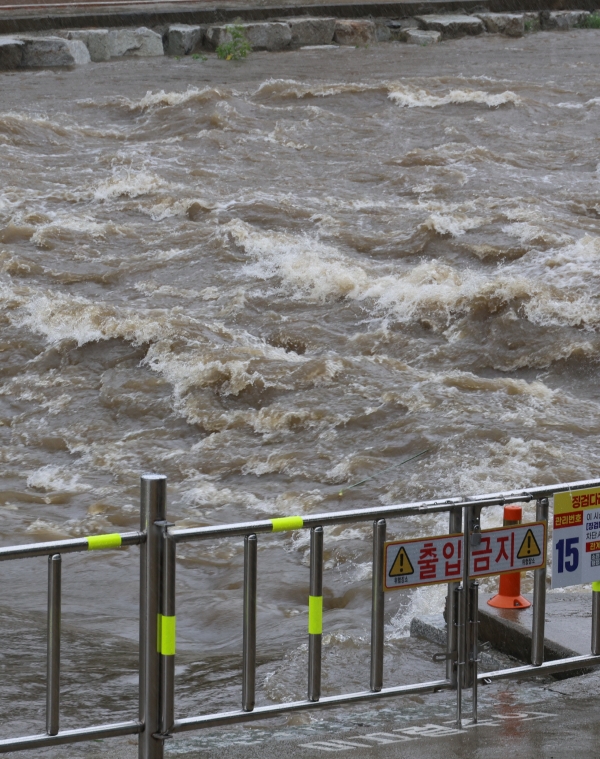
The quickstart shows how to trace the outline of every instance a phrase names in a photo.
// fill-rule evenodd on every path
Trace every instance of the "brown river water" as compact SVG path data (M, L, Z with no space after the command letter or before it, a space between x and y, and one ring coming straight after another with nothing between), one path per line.
M179 526L194 526L482 492L597 476L600 388L596 379L600 346L600 98L597 33L584 31L526 36L467 39L430 48L397 45L253 55L245 63L166 59L127 60L75 69L0 75L1 448L0 541L5 545L138 528L139 474L153 469L169 476L169 516ZM137 552L133 550L64 558L63 726L67 727L136 717ZM178 716L239 707L243 543L230 540L180 547L178 571ZM308 533L259 538L258 703L303 698L305 693ZM325 530L324 692L333 693L367 688L369 667L370 525ZM1 566L3 736L43 731L46 561L38 559ZM406 640L413 613L440 611L444 587L421 592L392 593L387 600L386 685L440 677L443 665L431 663L428 645ZM445 532L447 516L392 522L389 534L410 537ZM428 455L338 496L339 490L427 447ZM113 756L114 746L131 747L127 739L105 747L48 750L47 756ZM194 743L195 756L211 756L229 733ZM501 510L490 510L485 526L500 524Z

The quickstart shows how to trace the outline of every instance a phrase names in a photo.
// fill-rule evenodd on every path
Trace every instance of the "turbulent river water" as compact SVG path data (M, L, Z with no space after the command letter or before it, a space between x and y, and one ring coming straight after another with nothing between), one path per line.
M169 476L169 518L182 527L365 506L579 479L597 475L600 430L598 367L600 312L600 100L595 33L585 32L464 40L430 48L396 45L253 56L241 65L213 60L130 60L63 71L0 75L1 448L0 537L3 545L138 528L139 473L153 469ZM131 551L64 558L64 726L136 717L137 553ZM230 540L180 548L178 574L178 714L239 706L243 543ZM305 697L308 534L301 532L259 540L259 703ZM370 526L327 529L325 535L324 692L361 689L369 683ZM43 730L46 561L41 559L2 565L1 605L4 735ZM440 611L443 586L422 592L391 594L387 607L387 684L441 675L442 664L410 663L420 649L406 643L407 625L414 611ZM391 523L390 534L412 536L445 532L447 517ZM338 496L339 490L427 447L427 456ZM487 526L501 523L500 509L487 513Z

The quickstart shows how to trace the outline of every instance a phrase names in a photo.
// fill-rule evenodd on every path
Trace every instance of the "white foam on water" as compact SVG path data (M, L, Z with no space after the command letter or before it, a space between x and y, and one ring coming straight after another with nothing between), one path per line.
M589 108L600 105L600 98L593 98L583 103L567 102L562 102L554 104L553 107L564 109L570 109L579 110Z
M391 85L391 90L387 96L398 105L411 108L418 107L428 107L435 108L447 105L478 104L485 105L491 108L497 108L505 104L520 105L522 101L518 95L511 91L506 91L495 94L480 90L454 89L440 96L431 93L426 90L399 84Z
M107 233L116 231L115 225L111 222L104 223L98 222L91 217L78 217L72 214L68 216L64 216L57 218L46 224L39 225L30 240L38 246L43 247L55 236L65 232L80 235L90 236L94 239L104 239Z
M444 607L447 590L447 584L417 587L411 592L408 607L399 609L385 628L385 639L389 641L410 637L410 625L413 618L433 614L439 614Z
M121 169L116 171L111 178L99 184L93 192L94 200L103 201L124 197L135 198L146 195L152 195L171 188L171 184L154 173L143 170L138 171L132 170L125 171Z
M206 508L217 508L232 505L236 505L244 510L248 510L266 513L273 513L274 507L273 502L267 499L261 499L249 492L219 487L207 478L202 478L185 482L182 486L182 500L186 504L188 511L198 512L202 514L206 514Z
M486 105L491 108L496 108L506 104L519 105L523 102L517 94L509 90L499 93L492 93L481 90L453 89L441 95L432 93L422 88L407 83L384 81L371 83L367 82L312 82L308 83L290 79L269 79L261 84L253 94L257 96L273 96L283 98L329 97L344 94L357 94L378 91L385 92L392 101L398 105L411 108L418 107L438 107L447 105L476 104Z
M280 278L295 299L323 302L332 297L342 297L362 303L374 314L385 314L401 322L408 322L421 318L433 319L432 328L445 329L457 318L484 304L492 312L507 304L515 303L526 317L537 324L588 325L591 329L600 324L600 306L587 294L546 284L543 279L530 277L528 269L522 270L519 262L510 266L498 267L489 274L468 269L460 270L439 260L429 260L396 274L381 274L344 254L335 247L322 243L317 237L306 234L296 236L281 232L267 233L239 220L235 220L221 227L223 233L229 233L237 244L254 260L244 268L246 272L260 279Z
M203 198L186 198L182 199L168 198L151 207L149 214L154 221L160 221L169 218L186 216L192 210L196 208L207 213L216 208L215 204Z
M427 219L424 224L425 227L432 230L441 235L449 235L453 237L460 237L470 230L475 229L485 223L485 218L475 216L471 217L459 214L446 215L437 213L433 213Z
M360 93L375 90L386 90L386 82L374 84L349 82L329 83L312 82L308 83L292 79L279 79L271 78L262 83L252 95L271 96L286 98L326 97L350 93Z
M520 240L523 244L542 243L556 245L572 243L573 239L571 236L563 234L558 235L549 231L548 229L525 222L515 222L502 227L502 231L511 237L515 237Z
M48 465L43 467L28 475L26 483L30 488L47 492L58 491L62 492L81 493L91 490L91 486L84 483L80 482L80 474L72 472L72 467L62 467L54 465Z
M80 296L71 296L59 292L49 293L29 289L22 293L12 292L13 303L21 308L10 315L16 325L26 327L36 333L43 335L50 344L55 344L65 340L73 340L79 345L116 338L122 338L134 344L139 344L157 340L173 333L173 326L167 317L167 312L159 309L143 311L114 306L107 303L93 302Z
M168 340L152 344L142 363L162 375L173 387L175 398L181 400L191 388L197 387L218 386L220 395L237 395L245 389L258 383L262 387L274 386L274 383L259 372L252 369L252 363L273 360L279 363L290 364L303 364L308 359L293 352L286 352L285 349L272 346L242 330L231 331L221 327L221 337L225 337L230 344L230 350L224 360L222 345L190 341L187 349L174 353ZM282 388L287 386L284 378L275 385ZM185 415L193 412L188 408Z
M233 95L231 91L220 90L216 88L207 86L201 89L194 87L189 87L185 92L166 92L163 90L156 92L148 91L144 97L136 101L131 101L127 104L131 110L146 109L162 107L170 107L189 104L193 102L202 104L214 100L224 100Z
M94 515L79 519L70 519L60 523L50 520L38 518L27 527L26 532L34 534L39 541L66 538L86 537L92 534L110 533L115 531L115 525L106 518L100 515Z

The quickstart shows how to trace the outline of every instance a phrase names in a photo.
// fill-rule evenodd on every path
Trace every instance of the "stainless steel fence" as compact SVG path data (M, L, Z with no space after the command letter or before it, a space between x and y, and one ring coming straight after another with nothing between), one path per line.
M0 548L0 561L48 556L48 612L46 734L0 740L0 753L127 735L139 734L139 759L163 759L164 740L181 732L259 720L298 711L318 709L374 699L452 689L456 690L456 718L459 728L463 721L463 690L472 690L472 720L477 720L477 685L503 679L543 675L600 666L600 591L592 591L591 654L544 662L544 637L546 569L535 569L531 664L504 670L478 673L478 583L469 578L471 546L477 544L482 510L489 507L536 501L536 520L548 522L549 498L560 491L600 487L600 479L500 493L321 514L304 517L294 516L211 527L176 529L167 521L165 476L149 474L141 477L141 531ZM67 553L132 546L140 545L139 714L129 721L60 731L61 556ZM174 693L176 621L175 604L177 543L226 538L244 537L243 634L241 710L176 718ZM463 533L463 579L449 583L447 609L446 678L435 681L383 688L384 620L384 547L388 520L448 511L450 534ZM310 579L308 599L308 683L306 700L255 707L257 564L258 534L310 529ZM370 685L364 691L321 697L321 659L324 526L372 521L373 525L373 550Z

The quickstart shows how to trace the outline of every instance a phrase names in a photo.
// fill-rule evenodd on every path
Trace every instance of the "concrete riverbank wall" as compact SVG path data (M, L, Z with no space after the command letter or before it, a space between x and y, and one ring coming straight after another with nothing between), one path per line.
M360 18L337 18L333 16L307 16L279 17L269 21L239 22L253 50L282 51L288 49L317 46L364 46L380 42L395 42L423 45L435 44L441 41L470 35L501 34L510 37L520 37L538 31L563 31L585 26L589 22L590 10L536 11L496 13L485 11L440 14L426 13L412 16ZM91 27L76 29L60 28L43 31L32 29L24 34L20 30L0 38L0 70L73 66L125 57L185 56L215 51L220 44L231 41L230 27L226 24L190 24L174 23L132 28Z

